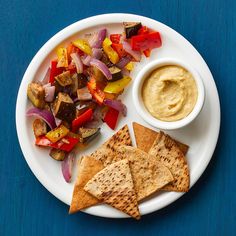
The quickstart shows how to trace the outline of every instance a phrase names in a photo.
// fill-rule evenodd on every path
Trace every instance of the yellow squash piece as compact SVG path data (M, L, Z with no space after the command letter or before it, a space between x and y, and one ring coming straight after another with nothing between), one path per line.
M111 47L112 43L110 39L109 38L105 38L103 42L103 49L105 53L108 57L110 61L114 64L118 63L119 59L119 56L115 50Z
M89 55L92 55L92 50L89 44L86 40L82 39L77 39L77 40L72 42L72 44L80 49L80 50Z
M113 82L108 82L105 88L104 87L104 92L107 93L111 93L115 94L119 93L128 85L131 80L131 78L127 76L126 76L121 79Z
M66 48L61 47L57 49L57 54L58 60L57 67L68 67L68 63L67 50Z
M52 143L53 141L53 143L58 141L64 137L69 133L69 129L67 129L64 125L60 125L60 126L50 131L46 134L46 136Z
M134 63L133 62L129 62L125 67L127 70L132 71L134 68Z

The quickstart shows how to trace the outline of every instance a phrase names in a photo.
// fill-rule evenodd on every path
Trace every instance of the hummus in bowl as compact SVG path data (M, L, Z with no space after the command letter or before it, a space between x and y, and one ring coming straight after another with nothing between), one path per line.
M135 106L140 116L150 124L155 127L168 130L169 129L175 129L180 128L188 124L195 119L201 110L204 102L204 88L203 83L198 73L190 66L183 62L176 59L169 59L167 58L154 61L150 63L140 71L134 83L133 90L133 97Z

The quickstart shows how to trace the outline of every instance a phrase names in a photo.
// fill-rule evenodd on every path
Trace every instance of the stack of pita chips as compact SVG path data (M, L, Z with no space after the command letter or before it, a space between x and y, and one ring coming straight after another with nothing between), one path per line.
M91 155L81 158L79 164L78 175L74 189L73 196L70 208L70 214L99 203L106 203L123 212L139 220L140 216L138 206L138 202L144 199L159 190L183 191L187 191L189 186L189 180L188 169L184 155L189 147L172 139L167 135L162 132L158 133L134 122L134 130L137 146L138 148L132 147L131 139L127 125L122 128Z
M79 163L78 170L78 174L76 182L74 188L72 200L70 208L69 213L74 213L85 208L95 205L101 201L94 197L90 194L85 191L84 188L87 182L96 174L103 169L107 165L112 163L112 160L115 155L114 149L118 146L123 145L132 145L132 143L127 125L126 125L116 133L107 141L99 148L93 153L90 156L82 157L82 159Z

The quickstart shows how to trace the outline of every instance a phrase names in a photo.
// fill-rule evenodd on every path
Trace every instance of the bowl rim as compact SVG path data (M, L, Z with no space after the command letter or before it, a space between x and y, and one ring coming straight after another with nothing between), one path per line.
M138 114L148 123L154 127L165 130L173 130L181 128L189 124L197 117L201 110L203 106L205 98L205 90L203 82L198 72L194 68L194 67L187 63L181 60L174 58L165 57L163 58L157 59L151 62L144 66L135 79L132 92L134 104ZM151 115L145 106L142 97L142 90L143 84L149 74L156 69L167 65L176 65L182 67L191 73L196 83L198 92L198 96L197 101L193 109L187 116L180 120L174 121L163 121L158 119Z

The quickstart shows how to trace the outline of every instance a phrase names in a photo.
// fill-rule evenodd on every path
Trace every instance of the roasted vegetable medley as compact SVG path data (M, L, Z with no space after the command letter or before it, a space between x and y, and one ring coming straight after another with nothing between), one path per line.
M35 137L35 144L38 146L51 148L49 155L54 159L58 161L63 161L62 166L62 171L66 181L69 182L71 178L71 170L75 155L73 151L77 146L83 146L99 134L101 123L105 122L111 129L115 129L120 114L126 117L127 113L127 108L119 98L125 88L131 82L130 71L132 71L135 63L140 61L142 54L149 58L152 49L160 47L162 44L159 32L154 31L141 24L141 22L123 22L124 31L116 34L109 34L106 28L102 28L97 31L79 38L64 47L61 46L56 49L57 58L52 60L45 76L42 80L35 80L28 85L27 94L33 106L27 112L27 116L34 116L33 129Z

